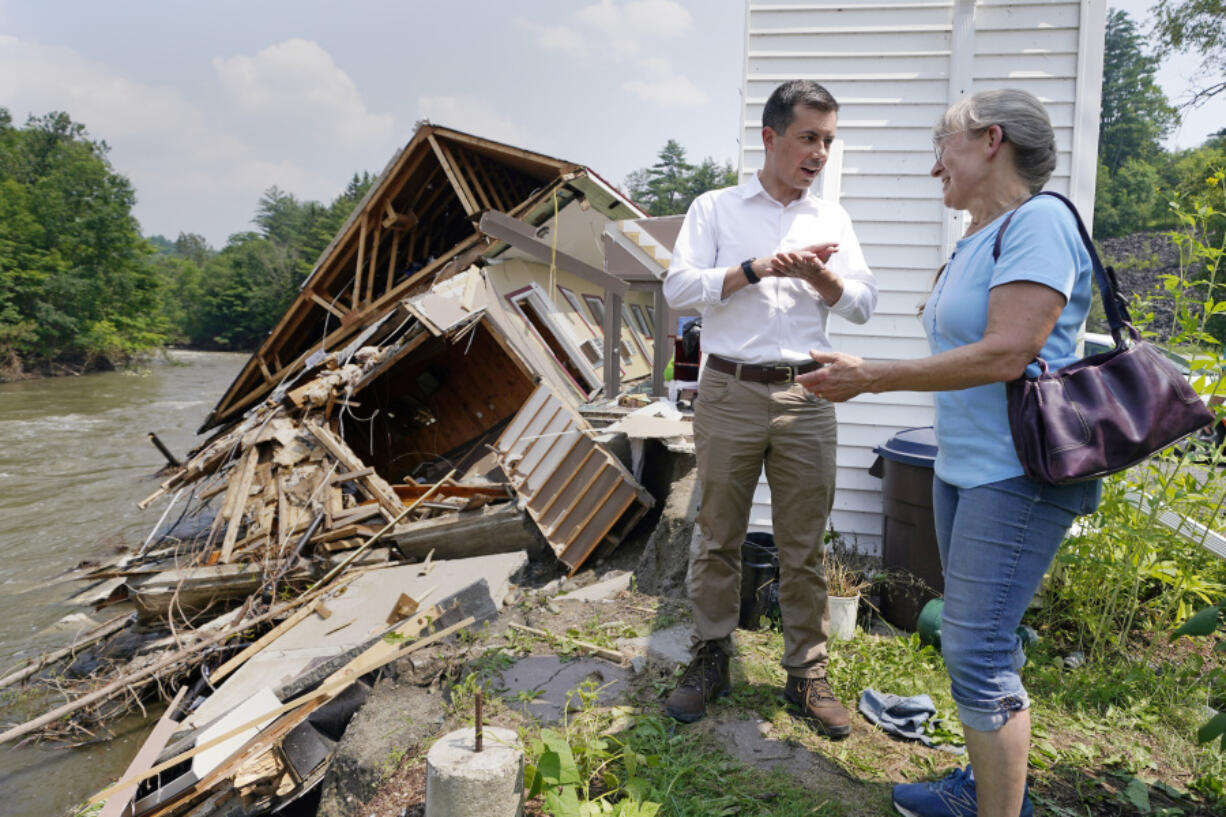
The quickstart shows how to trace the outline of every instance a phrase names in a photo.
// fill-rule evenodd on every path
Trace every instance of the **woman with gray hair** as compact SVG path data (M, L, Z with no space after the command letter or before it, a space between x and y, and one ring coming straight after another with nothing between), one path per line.
M860 393L902 390L935 392L937 451L932 506L945 582L941 645L972 764L935 783L897 785L893 797L895 808L908 817L1028 817L1034 812L1025 787L1030 734L1029 700L1018 671L1025 661L1016 631L1025 610L1075 516L1093 511L1101 495L1098 481L1056 486L1026 478L1012 443L1004 382L1019 378L1038 355L1054 369L1075 361L1077 335L1090 306L1092 266L1072 212L1054 196L1031 198L1047 182L1056 164L1056 147L1050 119L1039 101L1022 90L981 91L956 103L944 114L933 133L935 161L929 174L940 181L946 207L970 212L971 222L938 277L921 315L932 355L914 360L868 362L847 354L812 352L823 368L798 378L812 392L831 401L844 401ZM999 230L1008 223L995 254Z

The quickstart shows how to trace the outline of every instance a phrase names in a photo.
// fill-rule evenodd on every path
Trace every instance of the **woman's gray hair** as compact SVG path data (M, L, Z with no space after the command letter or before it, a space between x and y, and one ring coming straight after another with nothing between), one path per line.
M992 125L1000 125L1005 140L1013 145L1015 168L1034 194L1039 192L1049 179L1056 165L1056 149L1054 133L1048 113L1040 101L1030 93L1019 89L997 89L978 92L955 103L944 113L934 130L933 138L937 141L947 135L963 131L982 132Z

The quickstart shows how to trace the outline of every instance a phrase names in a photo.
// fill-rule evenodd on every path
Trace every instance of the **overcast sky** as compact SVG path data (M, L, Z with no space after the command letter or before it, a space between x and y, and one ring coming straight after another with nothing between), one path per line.
M745 0L450 0L351 0L343 3L318 0L108 0L0 0L0 102L20 125L28 115L63 109L110 145L112 164L131 179L138 193L137 216L146 235L200 232L217 248L233 233L247 229L260 194L274 184L300 198L327 202L340 192L355 170L380 171L422 118L588 165L618 185L631 170L650 164L666 139L677 138L694 161L706 156L736 161ZM1172 141L1174 147L1194 146L1226 122L1226 99L1192 113ZM1167 65L1159 79L1177 101L1195 64ZM1113 4L1144 20L1151 0L1116 0Z

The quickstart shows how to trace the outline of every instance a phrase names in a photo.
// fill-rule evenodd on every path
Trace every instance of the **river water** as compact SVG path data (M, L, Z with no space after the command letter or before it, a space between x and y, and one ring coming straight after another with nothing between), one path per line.
M81 585L56 579L85 559L100 559L115 554L117 546L139 547L161 515L166 499L141 512L135 504L157 488L159 481L152 474L166 462L146 436L153 431L181 459L204 439L195 432L247 358L239 354L174 351L135 370L0 384L0 677L27 657L70 643L75 630L56 625L68 614L89 612L63 603ZM117 739L79 750L0 746L0 814L10 817L44 817L63 814L122 773L148 729L143 719L134 718L117 726ZM0 706L0 722L15 722L14 714ZM106 620L112 613L104 609L97 617Z

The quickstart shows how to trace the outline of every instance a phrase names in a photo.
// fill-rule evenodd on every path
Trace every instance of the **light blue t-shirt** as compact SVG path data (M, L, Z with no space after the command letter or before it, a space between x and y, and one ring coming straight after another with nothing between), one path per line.
M1053 371L1076 360L1076 337L1088 311L1092 293L1092 264L1069 208L1054 197L1044 196L1021 205L1006 230L998 260L992 260L993 246L1004 216L958 242L924 309L923 323L933 355L981 340L986 329L989 293L994 286L1017 281L1033 281L1049 286L1065 296L1066 304L1040 354ZM1014 449L1008 417L1004 382L935 394L937 451L935 473L941 480L961 488L969 488L1023 475L1024 471ZM1030 374L1037 374L1037 367L1032 364Z

